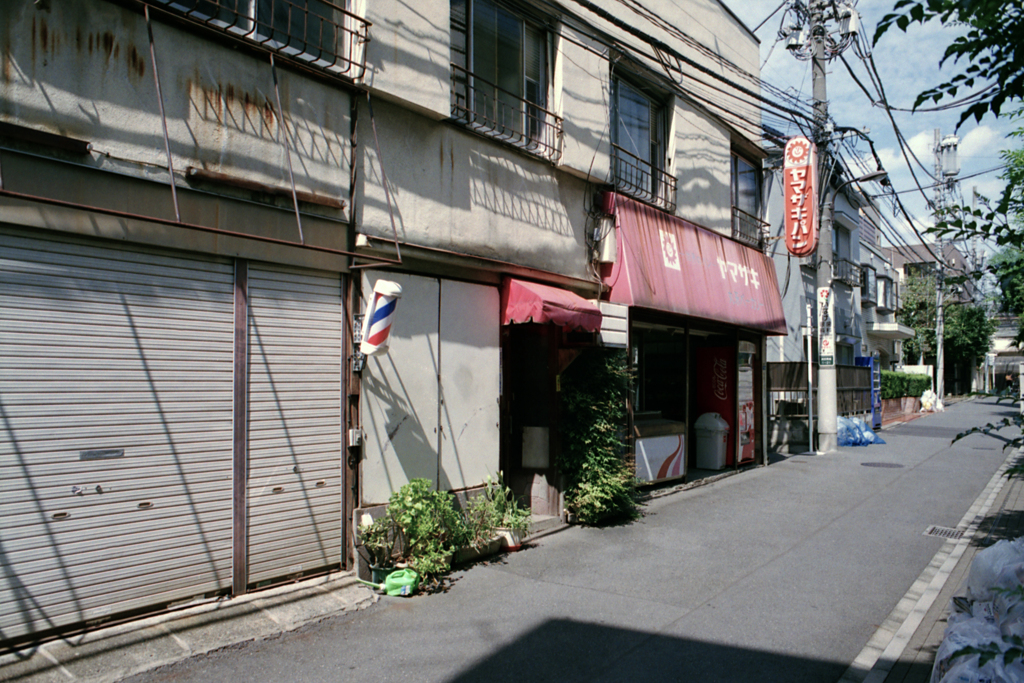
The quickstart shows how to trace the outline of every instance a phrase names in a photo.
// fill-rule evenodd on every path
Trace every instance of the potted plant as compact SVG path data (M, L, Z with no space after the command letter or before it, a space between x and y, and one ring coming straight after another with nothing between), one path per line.
M452 493L432 490L432 482L427 479L414 479L391 495L388 505L388 512L402 538L401 553L405 561L422 576L442 574L449 569L453 552L468 543L469 535L464 518L455 507Z
M496 481L487 476L484 493L480 497L485 498L492 513L491 521L495 533L502 538L506 548L511 551L518 550L529 531L532 514L529 509L521 506L512 490L505 485L500 472Z
M380 518L367 521L370 515L364 515L364 523L358 527L359 545L364 550L371 573L371 580L375 583L382 583L384 579L395 567L395 561L399 547L400 532L390 512L386 511Z

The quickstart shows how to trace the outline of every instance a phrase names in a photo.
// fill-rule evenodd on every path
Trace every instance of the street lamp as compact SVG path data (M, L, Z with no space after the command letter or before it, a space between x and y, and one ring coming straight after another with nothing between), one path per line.
M819 354L818 375L818 451L828 452L837 450L837 389L836 382L834 326L832 316L823 316L832 306L832 233L834 206L837 194L849 184L879 180L887 176L885 171L879 170L841 183L834 189L830 190L821 216L818 249L817 279L818 293ZM823 289L828 295L823 297Z

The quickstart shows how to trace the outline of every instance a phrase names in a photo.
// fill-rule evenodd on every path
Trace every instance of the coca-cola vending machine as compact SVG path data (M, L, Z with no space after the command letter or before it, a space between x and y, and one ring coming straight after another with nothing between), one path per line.
M697 348L694 352L696 389L694 419L708 412L718 413L729 425L729 436L726 457L726 466L733 466L736 461L736 403L735 384L737 360L737 351L735 346L728 347L711 347Z

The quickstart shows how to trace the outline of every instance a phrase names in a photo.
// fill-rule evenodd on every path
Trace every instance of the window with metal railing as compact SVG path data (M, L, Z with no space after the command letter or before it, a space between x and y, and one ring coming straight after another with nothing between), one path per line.
M836 258L834 261L834 268L833 279L844 283L852 287L861 285L861 274L859 265L845 258Z
M758 249L764 249L769 228L769 223L734 206L732 212L732 235L733 239Z
M548 109L549 59L548 33L540 25L491 0L451 0L451 114L453 119L480 134L494 138L551 161L557 161L560 155L561 119Z
M613 179L616 191L674 213L676 205L676 178L665 170L667 151L666 141L668 113L655 94L638 84L616 77L612 84L612 149Z
M369 41L368 30L370 23L343 6L326 0L148 0L153 6L160 6L187 19L241 40L259 45L283 56L353 80L361 78L365 72L365 44Z
M866 265L862 267L861 292L861 303L872 305L876 303L877 291L877 275L874 268Z

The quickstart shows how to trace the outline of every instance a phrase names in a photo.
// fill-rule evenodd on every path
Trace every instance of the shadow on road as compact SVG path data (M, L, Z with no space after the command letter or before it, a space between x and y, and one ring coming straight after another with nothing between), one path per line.
M688 681L734 683L775 680L790 683L818 683L837 681L846 670L848 663L813 659L786 654L654 634L640 631L560 619L548 621L449 680L453 683L519 681L607 681L642 680L646 683Z

